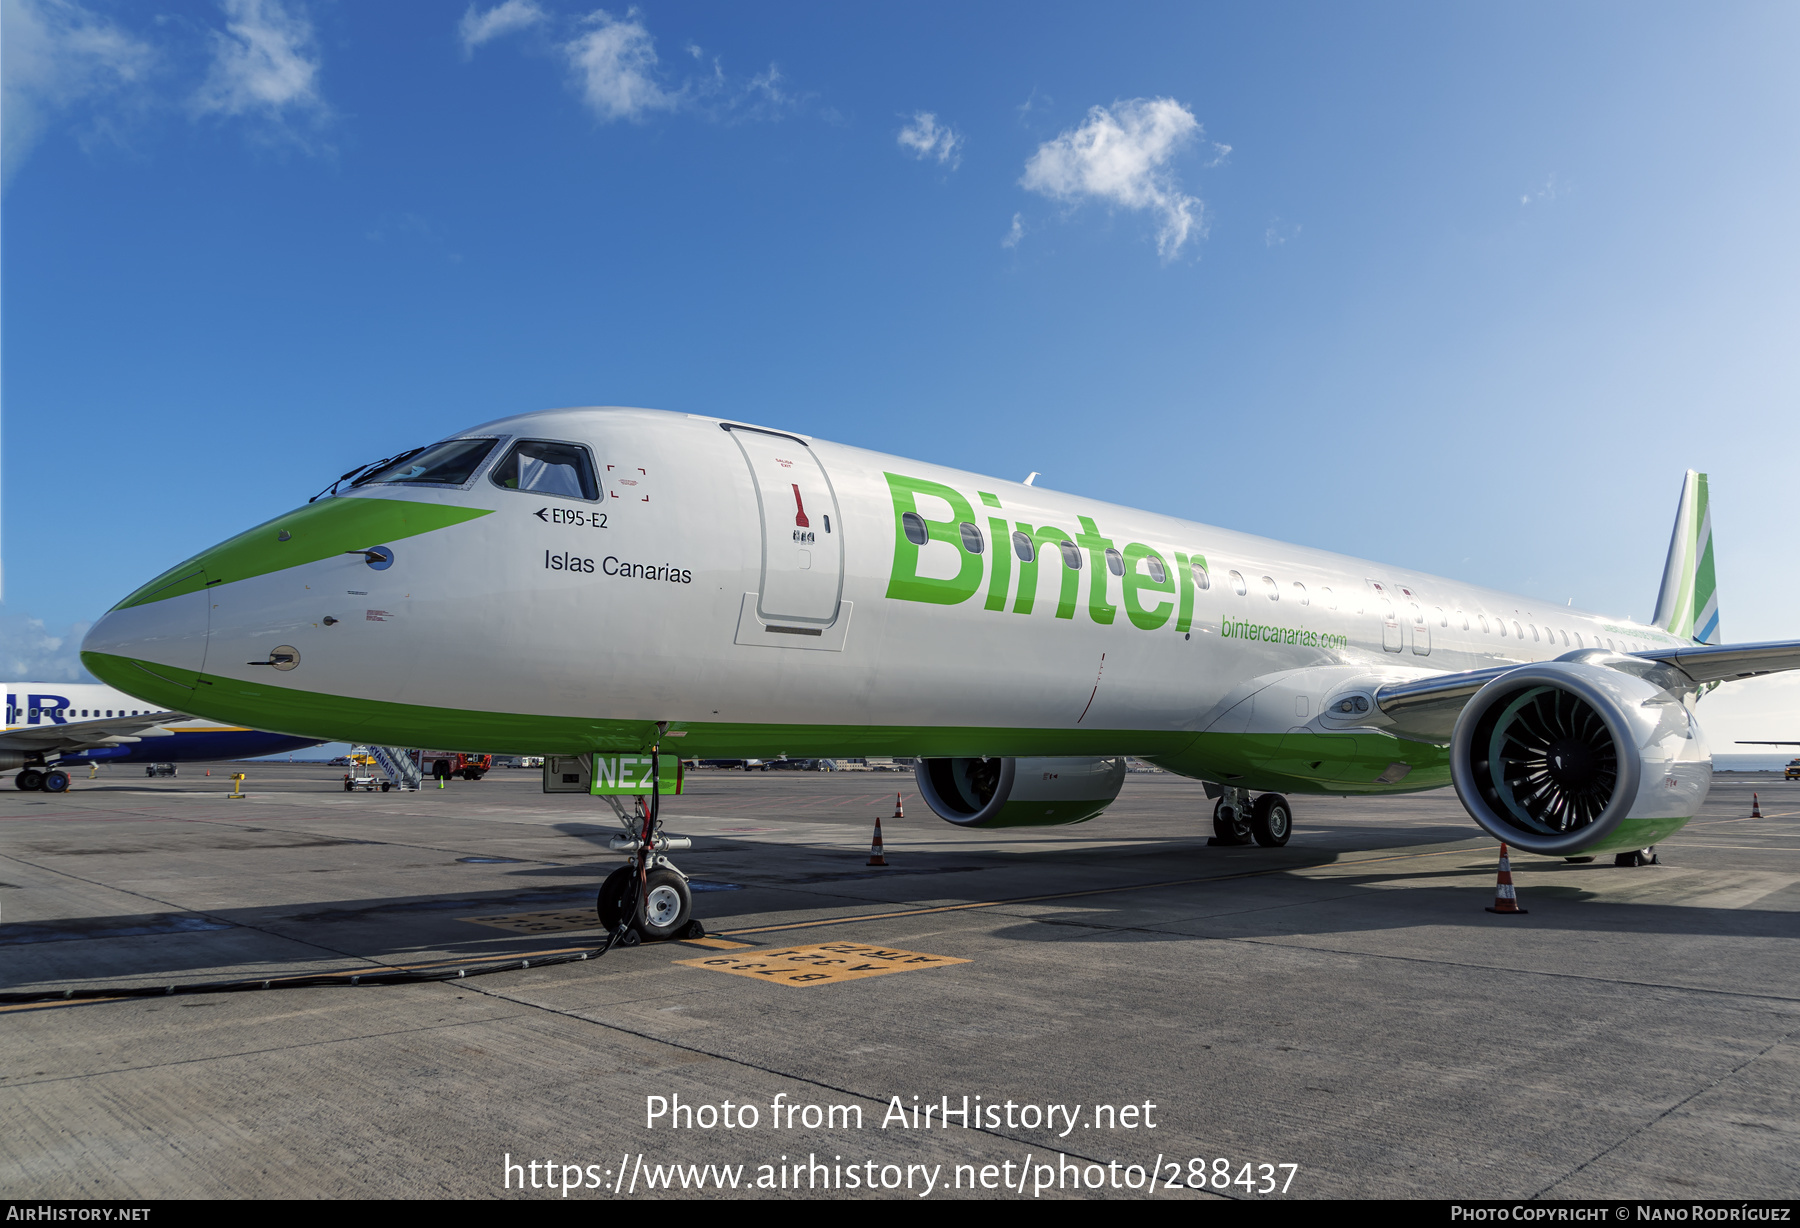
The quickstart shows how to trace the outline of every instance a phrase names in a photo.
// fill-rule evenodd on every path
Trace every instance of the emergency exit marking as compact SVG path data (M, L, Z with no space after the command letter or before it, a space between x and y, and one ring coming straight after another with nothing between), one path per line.
M821 985L971 961L859 943L838 942L797 946L742 954L722 953L702 958L672 961L677 964L755 978L791 986Z
M573 909L551 912L541 912L459 918L467 922L520 933L540 934L600 928L600 923L596 912L591 909Z

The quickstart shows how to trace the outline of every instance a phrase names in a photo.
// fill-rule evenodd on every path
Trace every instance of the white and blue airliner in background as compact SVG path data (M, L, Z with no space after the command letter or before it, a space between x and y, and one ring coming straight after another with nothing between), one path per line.
M61 792L69 787L68 767L99 762L169 763L236 760L286 752L320 744L318 740L273 733L191 717L187 714L160 709L105 685L33 682L5 683L5 729L0 734L0 771L19 769L14 782L19 789Z

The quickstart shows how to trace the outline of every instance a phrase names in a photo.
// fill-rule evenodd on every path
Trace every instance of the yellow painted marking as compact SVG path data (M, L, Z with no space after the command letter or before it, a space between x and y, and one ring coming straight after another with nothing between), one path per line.
M573 909L548 912L539 912L459 918L467 922L515 932L537 934L600 928L598 915L591 909Z
M749 949L755 944L736 942L715 938L703 938L701 939L683 940L684 944L688 945L721 950Z
M672 962L679 964L765 980L791 986L822 985L970 961L860 943L839 942L788 947L751 954L725 954Z

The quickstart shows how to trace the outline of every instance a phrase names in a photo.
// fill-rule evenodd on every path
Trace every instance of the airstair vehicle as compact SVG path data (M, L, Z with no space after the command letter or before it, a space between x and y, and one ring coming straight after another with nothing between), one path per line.
M350 758L353 769L344 776L344 791L353 791L358 788L371 792L378 788L384 792L397 788L403 791L416 791L422 788L423 773L412 751L398 747L372 745L353 747ZM379 776L366 769L378 765L384 774Z
M393 786L405 791L416 791L422 788L423 773L412 752L404 748L384 746L371 746L369 750L388 777Z

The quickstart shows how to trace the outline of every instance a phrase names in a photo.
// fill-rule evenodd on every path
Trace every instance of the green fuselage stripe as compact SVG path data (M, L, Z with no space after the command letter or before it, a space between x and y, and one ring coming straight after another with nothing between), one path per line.
M1447 748L1364 732L1351 736L1197 733L1185 730L1000 728L952 726L825 725L675 722L662 746L687 758L941 757L1137 756L1180 774L1256 789L1306 793L1386 793L1419 791L1448 784ZM408 746L447 746L508 754L639 753L658 738L654 720L615 720L423 706L324 694L183 671L165 665L89 651L84 664L101 680L172 710L203 708L210 719L325 740ZM1399 781L1377 781L1398 762L1409 769Z

